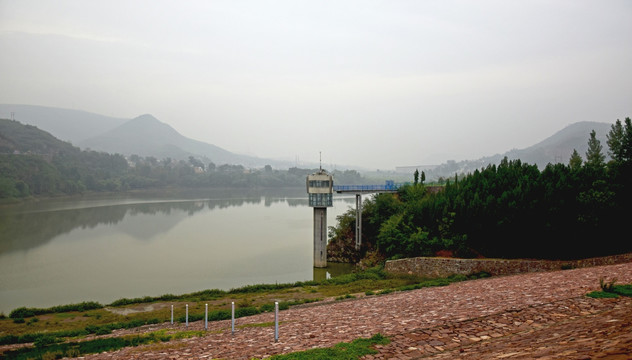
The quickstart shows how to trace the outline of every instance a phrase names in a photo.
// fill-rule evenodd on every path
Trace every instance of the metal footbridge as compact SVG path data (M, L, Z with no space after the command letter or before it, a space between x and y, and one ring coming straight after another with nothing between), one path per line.
M333 191L340 193L353 193L358 194L381 193L392 193L397 192L400 187L405 185L409 183L395 183L392 181L386 181L385 185L333 185Z

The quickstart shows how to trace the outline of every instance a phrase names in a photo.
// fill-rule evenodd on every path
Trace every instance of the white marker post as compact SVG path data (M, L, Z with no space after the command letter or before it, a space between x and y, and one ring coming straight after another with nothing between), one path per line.
M279 337L279 333L278 316L278 310L279 312L278 302L275 302L275 320L274 318L275 326L275 342L278 342Z
M235 306L234 302L231 302L231 334L234 335L235 331Z
M185 325L188 329L188 304L186 304L186 308L185 321Z
M174 321L174 305L171 305L171 325L173 325Z
M208 330L208 304L205 304L205 330Z

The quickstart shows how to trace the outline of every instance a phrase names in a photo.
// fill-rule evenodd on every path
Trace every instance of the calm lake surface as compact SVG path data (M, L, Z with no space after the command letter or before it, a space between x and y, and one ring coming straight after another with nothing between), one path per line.
M68 199L55 199L11 206L0 207L0 311L6 315L19 306L43 307L87 301L96 301L105 304L121 298L187 293L207 289L226 289L261 283L283 283L323 278L351 271L350 266L331 266L327 269L313 269L313 210L308 206L305 189L293 189L280 191L218 190L213 189L167 195L161 193L110 197L88 197ZM356 205L354 196L334 196L334 206L328 209L328 226L336 225L336 217Z

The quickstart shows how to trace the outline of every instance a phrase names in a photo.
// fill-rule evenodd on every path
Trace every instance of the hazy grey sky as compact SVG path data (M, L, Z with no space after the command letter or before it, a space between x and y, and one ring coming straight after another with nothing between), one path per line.
M0 102L63 107L129 119L148 112L188 137L218 145L230 151L269 157L317 161L321 150L324 164L359 165L372 169L438 163L450 159L471 159L532 145L575 121L613 122L632 114L632 1L534 1L396 1L297 1L162 1L0 0Z

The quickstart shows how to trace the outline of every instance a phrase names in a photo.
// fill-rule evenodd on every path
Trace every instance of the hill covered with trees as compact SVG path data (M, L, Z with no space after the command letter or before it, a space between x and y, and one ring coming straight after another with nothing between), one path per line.
M293 168L286 170L276 170L269 166L258 169L248 169L241 165L204 163L199 159L189 155L188 161L168 158L160 159L135 155L126 158L122 155L80 149L58 139L34 126L21 124L17 121L0 119L0 199L36 196L71 195L91 191L122 191L172 186L181 187L292 187L305 186L305 176L317 170ZM353 184L362 182L362 178L358 172L351 170L334 171L334 176L341 182Z
M576 259L632 251L632 243L628 237L627 223L632 204L632 125L629 117L623 123L617 119L607 136L608 154L612 160L606 163L603 147L593 131L589 135L585 160L575 150L567 164L550 164L540 171L537 166L506 158L498 165L490 165L461 177L456 177L447 182L443 191L429 192L422 181L401 188L397 194L380 194L365 202L362 215L363 243L360 251L354 251L355 210L351 210L339 217L337 226L330 228L329 256L336 258L345 257L350 261L357 261L364 257L375 259L441 255L446 256L473 257Z

